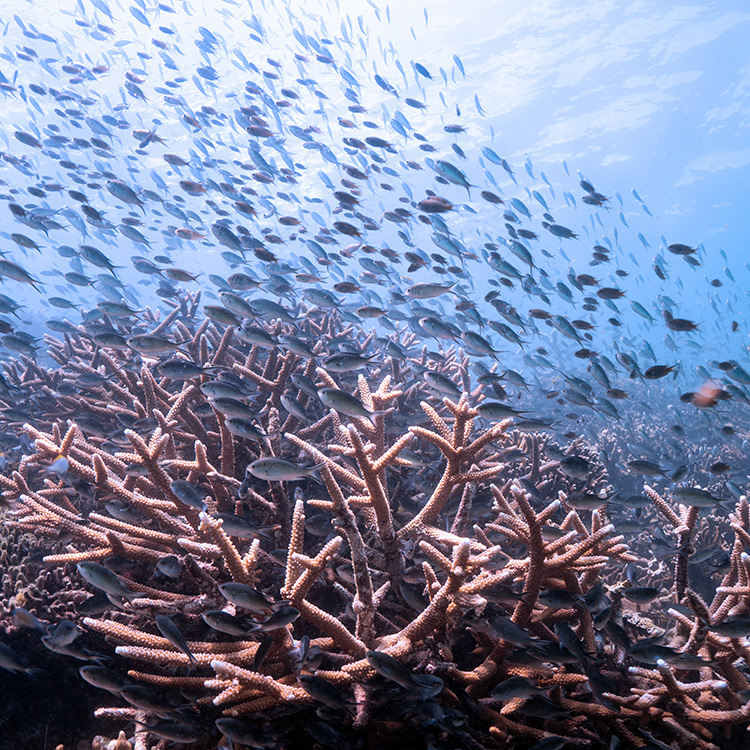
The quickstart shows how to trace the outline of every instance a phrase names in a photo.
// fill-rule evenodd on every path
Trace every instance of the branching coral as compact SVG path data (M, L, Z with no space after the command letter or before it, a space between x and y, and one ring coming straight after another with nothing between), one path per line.
M423 381L397 383L404 369L333 372L291 352L243 344L233 333L182 315L152 322L161 335L179 337L202 372L184 381L161 376L154 360L97 348L83 330L49 346L58 368L48 371L20 359L7 376L40 405L36 419L22 427L31 448L1 480L4 501L14 507L10 527L50 540L45 562L81 585L74 564L115 564L126 597L113 595L102 613L77 618L93 642L114 644L118 668L132 681L167 694L193 690L201 721L237 716L257 727L270 717L324 707L355 734L387 725L388 712L461 746L500 746L512 736L525 743L560 734L572 746L597 746L597 736L615 733L638 746L642 729L687 747L711 747L717 737L711 726L731 727L748 719L747 680L736 660L749 657L746 640L711 629L746 613L750 587L748 503L740 502L731 522L735 535L730 568L710 605L690 587L687 562L699 522L698 508L677 509L651 489L648 494L678 536L673 592L673 631L663 659L634 661L619 616L632 617L614 580L622 564L640 562L601 506L587 515L566 503L573 490L556 461L543 461L541 439L517 430L513 419L486 423L478 416L484 388L471 391L465 363L454 350L446 358L440 373L465 387L461 396L436 399ZM371 335L346 327L336 312L297 323L297 331L331 339L343 333L365 351ZM201 386L227 383L258 416L244 431ZM360 417L324 408L314 394L323 387L346 391L362 406ZM100 716L143 721L154 737L166 737L150 713L134 705L101 708ZM261 456L283 458L289 475L255 477L252 464ZM54 390L83 372L96 383L76 398ZM169 720L216 741L195 716L168 712ZM512 697L495 697L495 688L512 677L528 687ZM252 607L225 594L229 582L258 597ZM153 618L168 614L184 643L166 636ZM511 447L525 451L526 469L502 458ZM284 409L286 396L304 408L311 421ZM200 501L180 492L176 480L190 483ZM179 572L163 573L164 558L176 559ZM288 329L276 321L266 326L274 337ZM61 456L65 462L61 472L46 471ZM591 478L592 487L605 480L601 468Z

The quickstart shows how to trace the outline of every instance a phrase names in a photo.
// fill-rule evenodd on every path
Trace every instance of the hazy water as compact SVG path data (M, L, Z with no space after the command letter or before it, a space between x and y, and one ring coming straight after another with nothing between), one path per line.
M622 287L628 297L600 308L590 346L611 358L620 349L644 358L644 340L661 363L682 362L681 390L694 387L707 377L707 361L745 355L744 327L733 334L730 321L742 322L748 271L743 252L749 219L744 210L750 152L746 145L749 14L742 3L595 2L572 8L565 2L487 2L384 5L372 2L337 4L252 3L119 5L81 0L76 3L9 3L4 19L5 106L0 116L6 155L0 166L4 199L47 211L65 227L46 236L24 227L3 209L2 234L8 256L45 283L42 295L15 281L6 281L4 291L27 306L22 315L26 329L40 338L46 319L66 317L77 323L79 314L50 307L45 298L54 295L73 300L83 312L117 291L97 283L82 289L61 277L72 269L93 278L103 270L59 255L59 246L93 245L108 255L128 285L121 295L136 307L160 305L154 276L135 273L131 258L168 255L178 267L225 277L231 270L209 228L219 218L246 225L257 239L265 231L279 234L286 243L268 245L279 258L321 272L306 242L336 219L330 187L341 180L340 164L372 165L370 157L345 148L344 137L377 135L392 143L396 154L383 153L383 172L368 179L359 209L382 225L363 240L402 253L410 248L383 214L435 188L458 206L444 217L453 237L480 259L487 242L501 244L502 254L524 273L530 269L507 251L501 210L478 197L483 188L524 202L532 216L519 223L542 234L532 243L536 289L549 297L551 313L581 318L580 293L570 305L555 289L572 274L590 273L605 285ZM384 286L366 285L356 302L389 307L391 289L437 276L424 271L405 277L407 262L388 262ZM494 273L482 262L469 264L462 286L485 317L498 317L483 301ZM278 141L249 138L237 116L240 106L260 105ZM570 341L542 326L540 343L553 352L553 362L585 376L585 364L570 359ZM256 221L238 214L219 183L255 188ZM118 201L103 188L109 174L149 196L143 211ZM446 159L461 168L474 188L437 184L429 160ZM322 287L362 277L362 255L325 269ZM261 164L294 169L296 184L260 184L248 176ZM103 231L83 223L80 205L64 191L80 190L113 227ZM578 240L558 240L540 228L542 198L557 222L581 235ZM406 233L412 249L438 253L429 228L412 221ZM663 309L701 324L696 334L671 334L660 321ZM496 287L523 314L542 303L517 283L514 289ZM676 242L699 247L702 265L695 269L663 247ZM534 375L522 352L494 336L505 362ZM580 176L610 199L602 208L583 206ZM613 262L589 268L593 244L611 245ZM119 233L123 219L143 221L137 228L150 245L135 242ZM40 252L16 246L7 236L24 232L40 244ZM153 130L165 141L140 148L135 129ZM18 129L45 141L44 152L19 142L13 134ZM508 161L516 182L481 152L484 146ZM193 197L179 187L180 179L207 185L206 195ZM173 233L180 226L207 235L203 242L183 241ZM315 127L316 150L288 129ZM285 86L299 96L288 109L275 108ZM298 218L308 234L277 224L280 215ZM657 321L650 324L632 312L629 302L641 303ZM175 168L164 162L163 153L179 154L190 166ZM252 259L245 269L261 276L274 269ZM200 285L208 302L217 286L203 275ZM99 136L111 149L97 152L86 139ZM376 73L398 90L394 96L375 83ZM442 298L431 303L444 316L454 312ZM356 98L368 111L353 115L348 108ZM651 268L656 258L668 277L661 281ZM177 219L156 198L186 212ZM461 124L467 132L446 134L444 125ZM46 139L60 134L72 139L62 146ZM431 80L416 72L416 62L430 72ZM38 198L27 191L41 186L46 195ZM64 192L43 189L56 182ZM606 322L614 312L621 326ZM341 126L342 116L357 127Z

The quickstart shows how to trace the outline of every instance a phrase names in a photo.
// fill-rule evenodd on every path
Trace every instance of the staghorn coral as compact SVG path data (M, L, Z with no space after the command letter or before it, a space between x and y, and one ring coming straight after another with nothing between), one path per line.
M4 592L39 615L74 619L134 684L152 687L177 707L186 691L196 708L190 712L146 710L119 697L96 711L101 719L137 721L136 748L181 731L197 746L213 747L221 737L211 721L236 716L286 747L309 742L306 725L318 715L340 741L428 732L433 739L467 747L531 743L555 734L572 746L601 747L600 738L616 734L634 746L646 745L641 730L684 747L714 747L722 733L747 722L750 704L739 697L749 686L738 659L747 661L747 643L706 630L747 610L750 530L746 500L736 506L730 568L710 605L690 586L687 566L691 541L701 533L697 508L677 509L651 489L647 492L678 538L671 596L692 611L670 610L669 648L702 658L699 666L635 663L613 626L621 612L623 625L644 636L657 627L621 597L621 565L640 561L603 507L588 514L565 506L574 484L560 472L558 460L544 461L545 441L515 429L513 420L484 424L475 410L485 397L482 385L472 390L465 358L453 348L439 370L463 388L462 396L435 398L421 378L410 378L429 364L426 350L399 365L371 366L369 375L332 372L292 352L246 345L229 329L197 319L197 297L183 299L165 319L145 313L153 333L179 339L204 373L181 381L162 377L153 358L95 347L83 328L48 343L57 367L46 369L23 357L7 368L9 381L36 405L34 420L22 426L30 448L0 480L4 501L12 507L11 532L49 540L42 598L31 585ZM201 389L217 371L236 375L258 415L259 434L241 437ZM83 617L75 611L84 585L74 566L86 562L114 564L131 600L112 598L104 612ZM265 614L243 619L247 632L233 636L208 627L201 615L220 610L235 616L243 613L223 597L218 586L231 581L262 590L269 603ZM320 480L276 481L259 480L244 468L269 453L301 465L307 456L319 465ZM342 335L365 351L373 334L347 325L335 311L296 324L307 337L332 342ZM293 374L355 394L370 416L348 417L322 407ZM441 678L432 697L384 678L366 657L374 651L399 661L414 675ZM526 695L495 699L492 688L512 676L548 690L549 702ZM156 614L168 614L186 638L190 656L155 627ZM201 488L203 510L185 502L172 488L177 478ZM238 516L274 531L249 536L224 527ZM172 555L180 559L181 573L175 580L158 572L158 563ZM292 395L310 414L308 424L283 407L282 395ZM502 460L510 448L523 448L527 457L521 466ZM588 486L604 490L607 475L597 466ZM67 460L62 477L44 470L61 455ZM277 321L264 326L274 336L292 329ZM268 624L284 606L290 622ZM282 729L278 718L303 717Z

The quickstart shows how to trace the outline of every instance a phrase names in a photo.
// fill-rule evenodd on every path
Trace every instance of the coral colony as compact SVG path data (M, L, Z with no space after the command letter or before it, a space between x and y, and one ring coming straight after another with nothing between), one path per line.
M33 403L34 421L19 426L30 450L0 478L6 512L4 556L21 534L32 535L46 550L38 580L4 581L4 611L16 610L14 629L34 618L47 618L47 646L79 668L83 679L102 690L97 718L123 722L119 740L96 739L94 747L376 747L395 742L434 747L672 747L709 749L744 741L750 711L748 675L750 509L744 497L731 512L731 560L711 602L688 579L689 558L712 531L700 507L712 504L697 490L668 499L647 488L653 525L666 522L675 542L670 554L657 559L629 547L608 513L606 472L580 440L575 454L591 471L587 494L574 491L575 461L544 458L554 445L534 421L511 416L494 419L490 388L471 380L467 359L454 346L437 367L411 333L376 342L393 354L370 360L351 353L373 350L373 333L343 320L337 310L309 311L292 326L277 319L238 327L201 319L198 294L175 301L172 314L144 313L145 334L118 329L142 350L99 348L81 326L47 342L52 368L23 355L8 365L7 387ZM293 333L313 345L310 358L276 347L279 338ZM626 581L627 566L641 567L641 581ZM252 332L269 337L264 346L243 341Z

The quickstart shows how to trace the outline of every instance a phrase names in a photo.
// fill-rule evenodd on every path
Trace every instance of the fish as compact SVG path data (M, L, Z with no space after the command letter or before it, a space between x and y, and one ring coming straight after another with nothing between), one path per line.
M700 488L692 487L679 487L674 489L670 490L670 494L674 497L677 502L694 507L711 507L719 504L721 500L716 498L709 492Z
M498 361L497 354L503 353L499 350L496 350L488 340L480 334L473 331L464 331L461 335L461 339L468 349L488 355L493 359Z
M552 609L557 609L581 606L584 602L583 598L577 593L563 589L550 589L539 592L538 599L543 605Z
M747 637L750 632L750 618L742 615L727 617L720 622L713 625L704 625L701 630L712 632L724 637L735 638L740 638Z
M127 204L135 205L143 209L144 203L137 195L133 189L122 180L114 179L109 179L106 184L107 190L117 199Z
M643 374L646 379L653 380L659 379L671 373L675 373L675 378L678 371L678 365L671 366L663 365L655 365L645 370Z
M518 410L509 405L497 402L484 402L477 407L477 412L480 416L493 421L499 421L505 419L522 416L530 412Z
M611 497L604 497L591 493L569 493L565 495L563 502L567 505L578 510L596 510L607 505ZM576 478L587 478L588 472L586 476Z
M4 643L0 642L0 668L13 673L23 673L33 678L40 678L44 673L41 669L30 667L14 650Z
M157 615L155 618L156 625L159 631L166 640L172 645L187 656L193 669L198 669L198 664L190 649L188 644L179 630L172 620L167 615Z
M422 374L425 381L432 389L441 394L447 395L456 398L460 397L462 391L448 377L439 372L431 371L427 370Z
M178 557L174 555L167 555L159 560L156 564L158 571L172 580L178 580L182 571L182 566Z
M223 735L229 739L230 743L237 743L248 746L260 748L270 747L268 748L278 747L278 743L276 739L268 736L268 732L253 725L246 721L239 720L234 718L219 718L215 720L215 725Z
M83 665L78 671L82 678L88 683L96 687L107 691L117 696L125 686L130 684L129 680L113 670L97 665Z
M566 475L576 479L584 480L588 478L590 469L590 465L588 461L579 456L570 455L563 458L559 461L560 470Z
M413 673L396 659L384 652L372 651L366 655L367 661L380 675L406 689L417 693L424 699L432 698L442 691L444 683L442 679L433 675L422 675Z
M455 283L445 284L426 282L422 282L411 286L404 291L406 295L415 299L430 299L439 296L443 294L450 293L455 286Z
M225 419L224 423L227 429L234 435L267 445L268 437L266 433L261 432L256 423L249 418L245 417L232 416Z
M201 489L186 480L176 479L170 485L170 490L173 494L180 502L197 510L202 510L205 506L205 495Z
M53 650L72 644L80 634L82 632L75 623L69 620L60 620L54 627L48 629L48 635L42 641Z
M298 618L300 614L299 610L294 607L288 605L284 605L279 607L274 608L274 610L266 619L259 623L259 630L265 633L272 632L286 627L292 623Z
M142 598L145 594L133 592L126 587L118 576L102 565L94 562L80 562L75 565L80 575L91 585L96 588L114 596L123 598L132 606L133 600L137 598Z
M177 713L181 706L177 701L170 697L164 695L150 687L139 685L125 685L120 689L119 694L127 703L136 708L153 713L162 718L167 718L172 716Z
M207 625L216 631L235 636L245 636L255 631L259 627L257 623L249 623L229 613L222 610L208 610L201 613L201 617Z
M68 459L62 455L58 455L53 462L43 468L44 473L49 474L56 474L60 476L64 476L68 470L70 466Z
M502 616L497 616L487 621L486 628L503 640L516 646L528 647L541 645L546 642L535 639L514 623L509 618Z
M171 352L179 348L182 343L176 343L164 337L147 334L139 334L128 337L126 341L129 347L140 353L149 355L160 354Z
M287 601L272 602L267 597L257 590L245 584L234 582L220 584L218 587L220 593L226 599L240 608L247 609L256 614L265 615L270 611L276 610L287 605Z
M326 369L335 372L349 372L353 370L360 369L371 364L376 364L377 355L369 356L364 356L354 353L343 353L333 354L323 358L323 364Z
M677 651L669 647L651 642L651 640L635 642L628 650L629 654L638 661L649 664L656 664L662 661L682 669L697 669L706 666L710 666L712 662L692 654Z
M225 396L218 396L210 398L209 402L212 408L221 413L229 417L239 418L248 420L257 419L259 415L258 411L248 405L243 401L233 397Z
M308 693L316 700L330 708L337 709L342 709L348 712L352 712L353 708L352 704L345 696L341 690L331 683L319 677L309 674L300 674L297 679L304 690Z
M174 358L159 363L158 368L159 372L165 377L180 380L190 380L201 375L214 372L214 368L206 368L188 360Z
M228 513L220 513L215 516L222 522L222 529L230 536L247 539L253 539L258 536L269 538L273 538L273 532L281 527L276 524L261 526L252 523L244 517Z
M14 623L20 627L47 633L47 625L39 620L37 616L27 609L23 607L14 607L11 613Z
M0 277L4 276L14 280L22 282L31 285L35 290L40 291L39 286L42 282L35 279L21 266L5 258L0 258Z
M339 389L331 388L321 388L317 394L321 401L324 405L347 416L365 418L372 420L372 417L381 416L387 412L387 410L380 410L370 411L355 397Z
M627 465L628 470L633 473L645 476L667 476L666 471L653 462L643 459L636 459L628 462Z
M137 721L137 726L142 726L150 732L163 739L169 740L183 744L188 743L193 743L199 740L204 733L202 729L193 727L183 722L177 721L170 719L162 719L150 724L145 724L141 721Z
M247 472L258 478L270 481L292 481L301 479L307 477L320 470L326 464L322 463L311 467L302 467L284 459L272 457L265 457L252 462L247 467Z
M638 604L647 604L655 600L659 595L661 590L656 587L638 586L634 586L623 590L622 593L625 598Z

